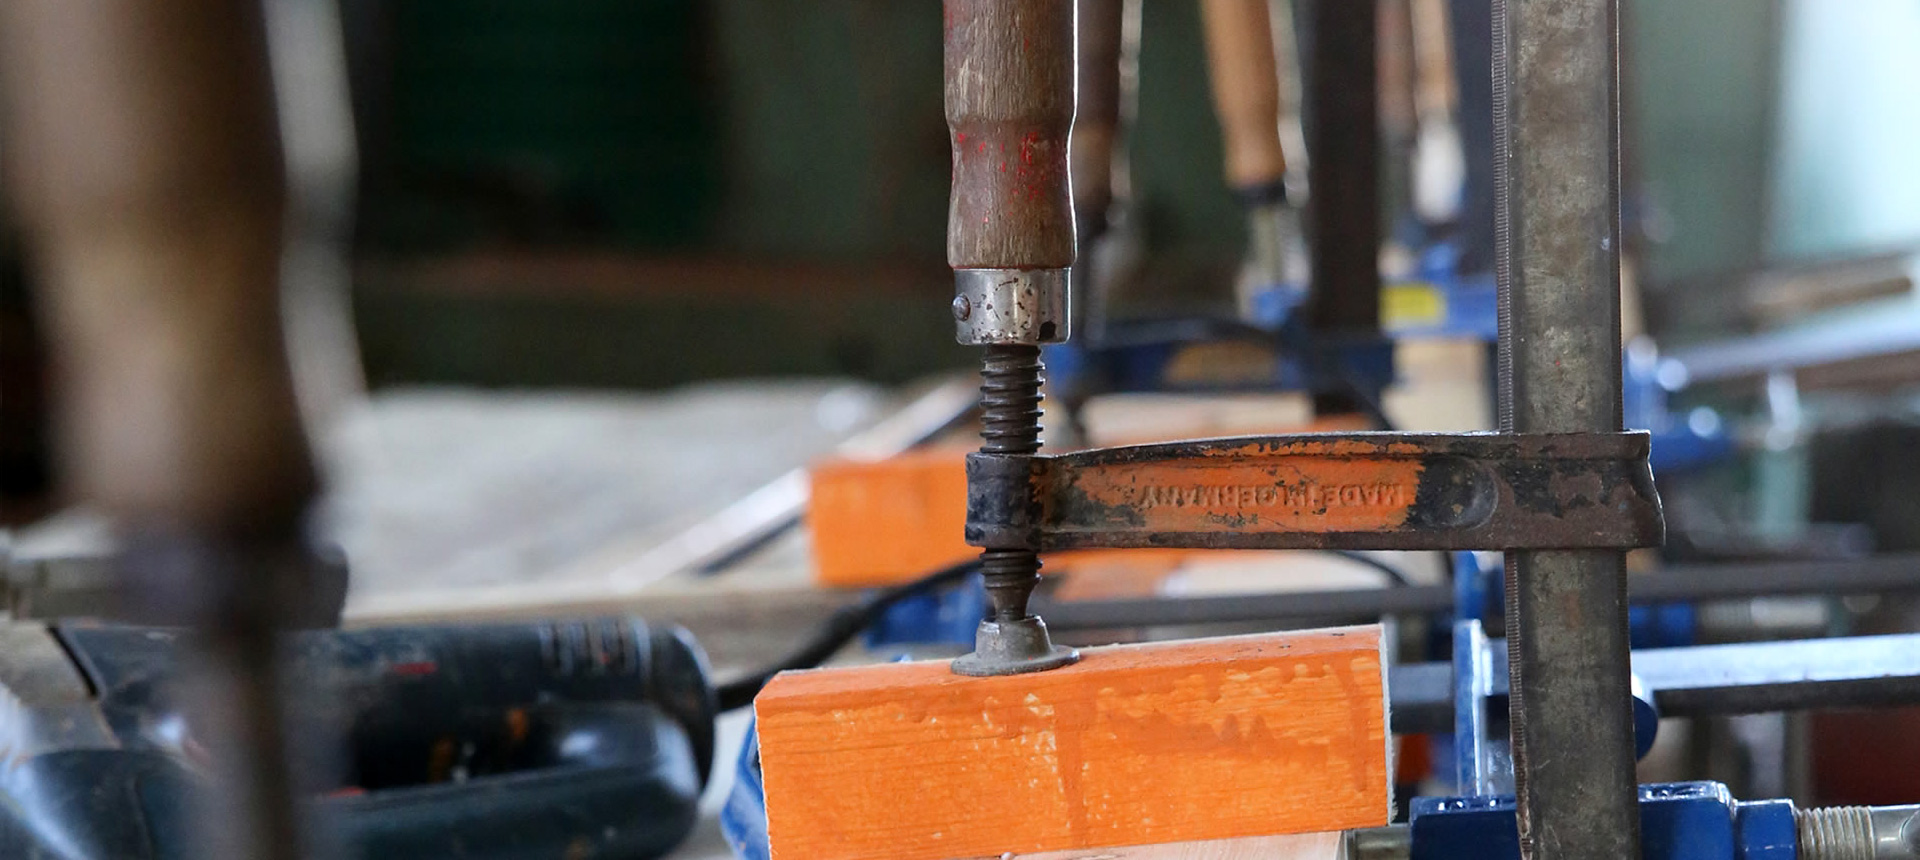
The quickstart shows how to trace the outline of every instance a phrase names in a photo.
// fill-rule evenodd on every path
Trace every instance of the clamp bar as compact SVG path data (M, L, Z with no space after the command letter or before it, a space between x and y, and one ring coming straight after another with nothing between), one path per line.
M1630 548L1659 545L1665 533L1648 459L1649 437L1643 432L1608 434L1428 434L1368 433L1229 438L1098 449L1058 455L981 453L969 456L968 543L986 548L1044 551L1091 548L1313 549L1317 548L1401 550Z
M1920 633L1633 650L1631 667L1662 716L1686 718L1764 713L1909 706L1920 704ZM1390 672L1392 730L1397 734L1449 732L1456 718L1454 666L1441 662L1395 665ZM1505 651L1496 640L1491 654L1491 696L1509 695Z
M1521 433L1618 431L1623 425L1620 338L1619 0L1493 0L1496 277L1500 302L1498 361L1500 430ZM1520 855L1525 860L1638 860L1640 855L1624 553L1604 549L1518 552L1506 555L1506 614L1511 676L1509 723L1514 766Z

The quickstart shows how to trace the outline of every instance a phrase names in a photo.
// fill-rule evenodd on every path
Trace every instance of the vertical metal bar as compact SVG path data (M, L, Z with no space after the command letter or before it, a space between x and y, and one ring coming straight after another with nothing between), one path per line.
M1348 0L1304 0L1300 7L1306 20L1302 49L1306 95L1305 113L1309 182L1307 210L1312 290L1310 329L1342 336L1378 334L1380 310L1379 249L1381 239L1377 43L1378 4Z
M1495 0L1494 99L1496 158L1496 258L1501 297L1501 429L1511 432L1613 432L1622 428L1619 331L1618 0ZM1523 858L1614 860L1639 856L1624 556L1612 551L1535 551L1509 554L1507 576L1511 730Z
M1510 744L1494 734L1502 728L1488 708L1488 699L1493 695L1500 667L1479 620L1456 621L1453 633L1454 723L1457 792L1465 795L1489 796L1513 792Z

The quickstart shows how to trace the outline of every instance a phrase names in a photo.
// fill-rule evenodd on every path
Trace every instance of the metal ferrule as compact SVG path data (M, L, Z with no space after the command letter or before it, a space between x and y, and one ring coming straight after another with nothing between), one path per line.
M970 345L1039 345L1065 342L1069 335L1068 268L1053 269L955 269L956 295L953 307L958 342Z

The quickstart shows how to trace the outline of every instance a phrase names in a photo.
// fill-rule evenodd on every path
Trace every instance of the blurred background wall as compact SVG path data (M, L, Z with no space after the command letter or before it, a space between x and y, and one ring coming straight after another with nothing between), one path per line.
M506 386L659 387L720 376L851 375L891 383L971 361L948 333L943 238L947 154L941 108L938 4L890 1L576 0L341 0L360 160L352 290L361 346L371 384L442 383ZM1911 158L1920 108L1901 94L1920 74L1920 7L1908 0L1630 0L1625 7L1627 219L1652 330L1668 344L1755 329L1772 321L1752 308L1753 281L1768 269L1909 249L1920 237L1920 166ZM1219 158L1195 3L1150 1L1145 7L1141 118L1133 151L1152 267L1135 304L1226 303L1245 228L1235 203L1218 180Z

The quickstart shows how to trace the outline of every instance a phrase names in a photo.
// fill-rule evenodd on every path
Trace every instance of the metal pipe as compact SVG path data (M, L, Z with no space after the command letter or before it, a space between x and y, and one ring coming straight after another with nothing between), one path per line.
M1619 284L1619 196L1617 70L1617 0L1495 0L1496 271L1500 296L1500 428L1506 432L1617 432L1622 425ZM1636 798L1624 554L1616 551L1528 551L1507 555L1508 637L1511 679L1510 714L1522 857L1561 860L1616 860L1639 857L1639 818Z
M1346 860L1405 860L1412 854L1411 830L1405 825L1399 825L1348 831L1345 835L1342 857Z
M1035 600L1055 630L1074 630L1282 621L1363 621L1391 615L1424 615L1447 611L1453 607L1450 586L1413 586L1401 587L1187 597L1166 597L1089 601ZM1920 591L1920 554L1894 554L1863 559L1679 566L1656 574L1629 578L1629 601L1633 605L1724 600L1765 596L1882 594Z
M1920 634L1895 635L1637 650L1632 669L1661 716L1681 718L1901 706L1920 703ZM1455 708L1453 669L1448 662L1393 665L1389 681L1393 732L1398 734L1451 732ZM1507 695L1505 653L1491 651L1493 684L1487 695Z

